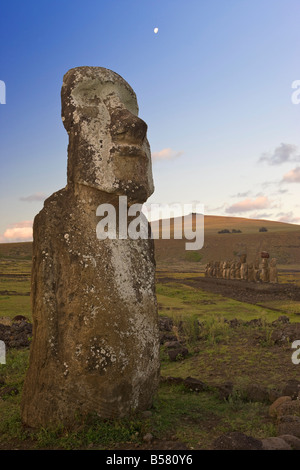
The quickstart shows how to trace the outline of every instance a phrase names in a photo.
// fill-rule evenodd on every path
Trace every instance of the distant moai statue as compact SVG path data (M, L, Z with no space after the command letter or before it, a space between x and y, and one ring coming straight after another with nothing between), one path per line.
M215 263L215 277L218 278L220 277L220 263L221 262L217 261Z
M254 281L256 282L260 282L261 278L260 272L261 273L259 260L257 258L254 263Z
M207 266L207 276L209 277L213 277L213 263L214 262L210 261Z
M220 260L218 263L218 272L217 276L218 278L222 278L223 274L223 270L222 263Z
M229 261L227 261L226 266L226 279L230 279L230 270L231 262Z
M235 279L236 273L236 263L234 262L232 262L230 266L230 279Z
M276 264L277 261L276 258L272 258L270 262L269 275L269 279L271 283L278 283L278 270Z
M261 252L262 263L261 266L261 280L264 282L269 282L270 280L270 272L268 263L269 253L265 252Z
M241 279L241 262L239 261L237 262L236 263L235 274L235 278L237 279Z
M144 203L153 192L150 148L146 135L148 125L138 117L138 106L135 93L123 78L110 70L98 67L78 67L67 72L63 80L62 93L62 120L69 136L68 157L68 186L49 197L34 221L33 234L32 300L33 332L29 365L24 385L21 407L22 422L30 427L72 425L78 416L97 415L101 418L108 419L126 416L134 410L144 410L150 407L159 383L159 338L155 278L154 242L150 239L98 238L96 230L99 220L97 209L103 204L113 206L119 216L119 196L128 196L128 207L134 203Z
M248 269L247 258L247 254L244 253L240 255L241 268L240 273L241 271L241 279L243 280L247 280L248 276Z
M217 262L214 262L212 268L212 277L216 277L217 275Z
M254 265L253 263L249 263L248 266L248 282L254 282L255 278L255 272Z
M209 277L209 271L210 263L207 263L205 267L205 272L204 270L205 277Z
M226 279L226 261L223 261L222 264L222 278L225 279Z

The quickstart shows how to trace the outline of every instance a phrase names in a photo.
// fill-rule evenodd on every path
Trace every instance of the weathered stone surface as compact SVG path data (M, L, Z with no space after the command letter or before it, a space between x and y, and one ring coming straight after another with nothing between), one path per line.
M132 410L144 410L150 408L159 380L159 344L157 306L155 291L155 272L154 245L152 239L97 239L96 229L99 219L95 213L100 204L111 203L119 216L119 196L128 196L128 204L144 202L153 191L150 149L146 136L147 126L138 116L138 107L134 91L120 76L109 70L97 67L80 67L70 70L64 77L62 91L62 119L69 136L68 157L68 185L45 200L44 207L34 220L32 287L33 339L30 355L30 363L24 386L22 401L22 421L31 427L73 423L76 414L84 415L94 413L103 418L112 418L126 415Z
M272 332L271 339L277 344L284 344L288 341L292 342L299 339L300 337L300 323L294 323L290 324L287 324L283 326L281 326L277 328Z
M277 436L281 439L282 439L290 445L293 450L300 450L300 439L292 435L290 435L286 434L286 435Z
M270 389L269 392L269 401L272 403L274 403L277 399L281 397L282 395L281 391L277 389Z
M293 399L295 399L297 398L300 391L300 381L294 379L290 379L286 384L282 391L283 395L289 396Z
M283 439L278 437L271 437L269 438L262 439L262 449L265 450L292 450L292 446Z
M228 400L228 398L232 395L233 391L233 383L229 381L225 382L225 383L218 386L217 387L217 388L219 392L219 396L220 400L225 401L223 400Z
M26 320L22 320L16 321L11 323L11 325L5 324L0 324L0 340L4 342L7 348L18 348L16 349L27 347L30 345L30 341L32 334L32 324Z
M245 391L246 396L247 400L255 402L269 402L269 392L267 388L257 384L252 384L248 385Z
M262 258L261 273L261 280L264 282L269 282L270 280L270 274L268 260L267 258Z
M270 264L269 275L269 279L271 283L278 283L278 271L276 263L277 262L276 258L272 258Z
M161 381L172 385L179 385L183 384L183 383L185 379L181 378L182 377L178 377L166 376L168 377L161 376Z
M273 402L271 406L269 408L269 413L270 417L277 417L278 415L278 411L280 407L283 403L289 402L291 401L291 397L289 396L281 396Z
M178 347L180 348L172 349L168 350L168 354L169 358L171 361L175 361L179 359L183 358L189 354L189 352L187 348L183 347Z
M191 377L188 377L184 380L183 385L189 390L190 390L198 392L206 390L207 388L206 384L199 380L195 378Z
M300 419L298 416L288 415L287 416L283 416L281 417L278 425L277 430L278 435L282 435L287 434L300 438Z
M214 441L213 446L214 450L262 450L262 443L261 441L250 436L248 436L240 432L229 432L231 433L224 434L220 436Z
M172 331L173 325L173 321L171 318L167 317L165 317L159 316L159 330L162 331L168 331L168 332Z
M283 416L290 415L300 416L300 401L298 400L292 400L290 401L286 401L280 405L277 409L277 417L279 418Z

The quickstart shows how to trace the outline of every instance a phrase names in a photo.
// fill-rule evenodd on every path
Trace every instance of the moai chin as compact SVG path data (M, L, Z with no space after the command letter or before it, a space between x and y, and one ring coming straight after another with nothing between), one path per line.
M153 239L97 239L96 228L99 221L95 211L100 204L111 203L118 213L119 196L128 196L128 204L145 202L154 190L152 176L150 150L146 135L147 125L138 116L138 107L135 93L123 78L108 69L97 67L79 67L68 71L64 77L62 89L62 119L69 136L68 157L68 180L65 188L55 193L45 201L44 207L34 220L32 286L33 337L30 354L30 361L24 385L21 407L22 422L31 427L72 424L77 416L94 414L106 419L121 417L133 411L145 410L150 407L159 382L159 344L157 306L155 291L155 264Z

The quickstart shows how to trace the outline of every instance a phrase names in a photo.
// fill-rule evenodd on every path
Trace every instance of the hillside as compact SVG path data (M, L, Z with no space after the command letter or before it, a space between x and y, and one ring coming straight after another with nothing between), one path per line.
M253 260L259 252L265 250L270 252L271 257L276 257L280 266L300 268L300 225L263 220L256 220L243 218L205 215L204 220L204 245L202 249L195 252L185 250L185 240L169 240L155 239L157 270L194 271L203 270L205 264L211 260L218 260L235 259L238 252L246 250L249 260ZM12 243L0 244L0 260L9 262L9 259L29 260L32 252L32 243L28 242L22 243ZM180 218L170 219L171 235L174 227L179 227L182 222ZM185 221L190 228L192 223L195 231L195 216L188 216ZM232 230L241 230L241 233L227 233L219 234L218 232L225 229ZM153 232L157 234L160 227L156 221L153 225ZM259 227L265 227L268 232L259 232Z
M249 260L254 260L258 253L262 251L268 251L271 257L275 257L280 266L300 266L300 225L263 220L257 220L234 217L215 216L207 215L204 219L204 247L196 252L185 251L185 240L155 240L157 265L158 269L183 270L202 270L205 264L210 261L217 260L237 259L237 254L241 251L246 251ZM188 227L193 223L193 230L195 230L195 216L186 218ZM171 219L171 229L180 225L181 219ZM259 232L260 227L265 227L268 232ZM217 233L227 228L231 233ZM241 231L241 233L232 233L232 229ZM154 230L157 234L158 225L156 224Z

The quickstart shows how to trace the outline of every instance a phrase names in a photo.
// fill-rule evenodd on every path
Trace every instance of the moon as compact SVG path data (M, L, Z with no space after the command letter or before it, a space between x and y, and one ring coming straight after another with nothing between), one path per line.
M156 26L154 29L154 33L157 34L158 32L158 28Z

